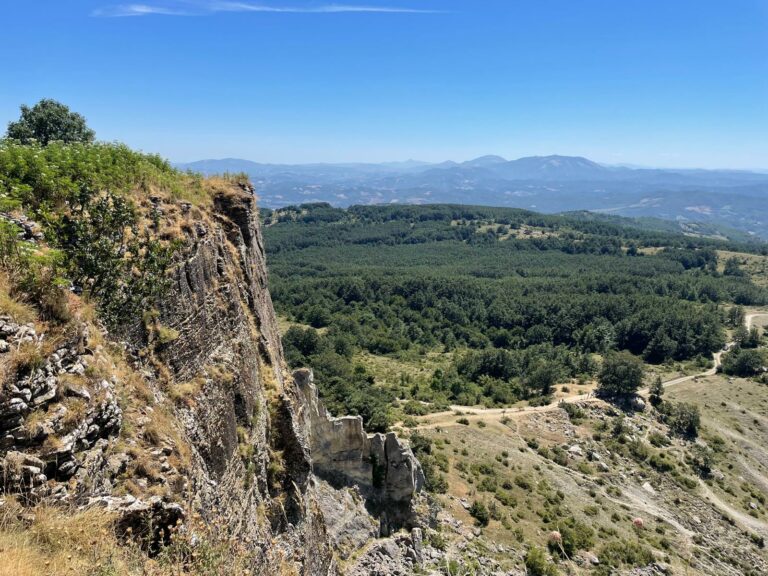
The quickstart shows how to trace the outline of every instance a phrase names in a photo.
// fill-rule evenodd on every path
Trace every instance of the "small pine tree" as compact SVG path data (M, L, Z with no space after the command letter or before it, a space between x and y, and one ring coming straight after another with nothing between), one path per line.
M470 515L475 518L476 521L479 526L488 526L490 519L490 513L487 507L484 503L479 501L475 501L472 505L469 511Z
M649 394L650 401L653 406L657 406L661 404L664 391L664 386L661 377L657 375L650 387Z

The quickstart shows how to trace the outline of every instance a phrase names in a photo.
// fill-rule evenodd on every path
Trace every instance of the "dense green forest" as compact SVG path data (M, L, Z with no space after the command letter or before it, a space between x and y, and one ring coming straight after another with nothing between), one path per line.
M732 260L719 272L717 250L765 253L765 245L728 243L714 239L674 234L629 220L543 215L516 209L443 205L334 208L326 204L311 204L263 212L273 298L280 315L311 328L291 327L284 339L289 364L312 366L331 410L359 412L372 428L385 428L389 422L389 407L395 397L444 405L448 403L502 405L521 399L545 399L555 383L594 377L601 354L624 349L651 363L699 359L703 362L724 345L730 307L768 303L768 291L753 284ZM376 386L375 378L353 359L359 350L378 355L418 357L432 351L454 352L449 368L435 370L425 382L404 381L397 391ZM422 404L411 402L404 405L415 411Z

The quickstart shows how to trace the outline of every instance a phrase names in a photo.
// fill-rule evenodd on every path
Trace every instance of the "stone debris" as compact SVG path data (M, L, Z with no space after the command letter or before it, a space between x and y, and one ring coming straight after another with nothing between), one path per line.
M583 452L582 448L578 445L574 445L569 448L568 449L568 453L573 457L579 457L579 458L583 456Z
M6 212L0 213L0 219L1 219L14 224L21 229L17 237L21 240L31 242L38 242L44 239L44 235L40 226L40 225L35 222L24 215L16 217Z
M646 482L642 484L642 489L648 493L654 495L652 494L656 494L656 490L653 487L649 482Z
M168 502L157 496L153 496L146 500L142 500L130 495L122 497L115 497L107 496L90 498L86 507L102 507L106 510L117 514L117 531L125 538L138 543L152 555L158 553L162 547L170 544L171 535L176 527L182 524L186 516L184 510L179 504Z
M116 401L113 383L105 380L96 385L93 393L83 385L73 384L67 375L84 373L90 355L79 352L76 346L61 347L0 393L0 466L5 473L5 490L42 496L46 495L48 479L67 480L77 473L88 452L100 439L117 436L122 424L122 412ZM42 340L32 324L21 325L13 322L9 316L0 316L0 332L11 349L23 343L39 344ZM65 430L64 423L69 410L61 401L68 397L78 398L84 402L83 414L73 429ZM26 458L35 460L35 464L17 465L19 454L24 454ZM45 417L27 425L27 418L34 413L39 414L44 411ZM43 447L49 437L55 440Z
M399 534L393 537L376 541L346 572L346 576L409 576L424 567L424 551L422 530L415 528L408 534Z

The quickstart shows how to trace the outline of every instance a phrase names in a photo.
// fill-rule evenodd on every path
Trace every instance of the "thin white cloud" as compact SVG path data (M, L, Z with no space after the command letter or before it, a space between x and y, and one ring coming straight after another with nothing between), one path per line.
M397 7L362 6L333 4L315 7L280 7L270 6L245 2L215 2L209 5L209 9L213 11L246 12L300 13L404 13L421 14L436 13L436 11Z
M182 10L164 6L140 4L124 4L122 5L112 6L98 9L93 12L92 16L103 17L135 17L153 15L160 15L181 16L190 15L190 13Z
M99 17L131 17L157 15L176 16L184 16L199 15L223 12L276 13L297 14L328 14L351 13L418 14L436 14L440 11L401 7L339 4L330 4L311 7L282 7L258 3L231 1L222 1L195 2L193 7L183 9L167 5L151 4L123 4L97 9L91 15Z

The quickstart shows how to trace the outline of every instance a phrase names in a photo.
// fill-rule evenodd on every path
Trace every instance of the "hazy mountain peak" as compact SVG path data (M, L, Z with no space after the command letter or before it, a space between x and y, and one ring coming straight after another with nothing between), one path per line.
M508 162L505 158L497 155L485 155L462 163L462 165L472 167L485 167Z
M497 176L512 180L541 180L548 181L552 180L561 181L565 180L576 181L603 179L609 173L607 169L592 161L582 157L576 157L556 155L536 156L525 157L502 164L487 167L495 172Z

